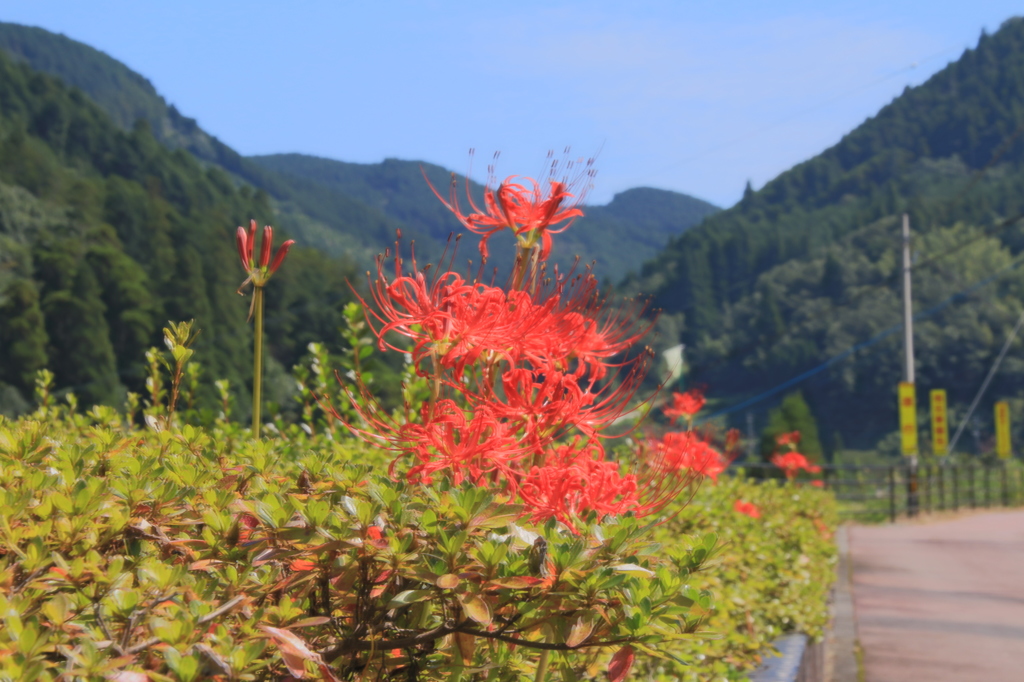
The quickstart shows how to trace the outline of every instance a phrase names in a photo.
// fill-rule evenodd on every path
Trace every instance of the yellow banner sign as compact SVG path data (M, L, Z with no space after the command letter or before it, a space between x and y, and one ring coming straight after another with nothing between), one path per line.
M1009 405L1006 401L995 402L996 453L1001 458L1009 458L1011 454L1010 416Z
M901 450L904 455L911 455L916 454L918 449L917 434L915 384L906 382L901 382L898 387L899 415L901 439Z
M930 391L932 446L933 454L937 456L944 456L948 448L949 437L946 392L943 388Z

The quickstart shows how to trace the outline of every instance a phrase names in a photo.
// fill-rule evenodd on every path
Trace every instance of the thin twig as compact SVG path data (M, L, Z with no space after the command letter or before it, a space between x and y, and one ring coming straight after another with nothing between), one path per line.
M453 633L460 633L504 642L531 649L551 651L573 651L588 647L607 646L635 641L631 638L585 642L573 647L559 643L538 642L503 634L476 629L468 626L468 620L456 626L443 626L412 636L383 641L349 640L335 645L321 654L325 662L330 662L344 654L375 649L402 649L436 640Z

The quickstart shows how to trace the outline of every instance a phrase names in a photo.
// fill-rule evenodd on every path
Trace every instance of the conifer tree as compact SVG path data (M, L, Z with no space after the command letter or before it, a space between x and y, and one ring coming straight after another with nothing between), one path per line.
M91 266L84 259L79 265L71 289L56 291L46 297L43 308L48 324L47 331L51 340L51 365L59 386L66 386L82 399L84 404L116 404L121 387L118 378L115 356L105 315L106 307L101 299L101 289Z
M761 448L762 456L767 459L778 450L776 439L779 435L796 431L800 432L800 441L797 449L811 461L821 462L823 454L816 421L801 391L796 391L786 395L780 406L770 413L768 426L764 429L761 439Z
M46 367L48 359L46 350L48 339L44 323L44 317L39 304L39 293L34 283L30 280L19 278L13 280L6 288L0 301L0 358L4 358L4 362L0 363L0 380L12 385L24 396L31 395L35 372Z

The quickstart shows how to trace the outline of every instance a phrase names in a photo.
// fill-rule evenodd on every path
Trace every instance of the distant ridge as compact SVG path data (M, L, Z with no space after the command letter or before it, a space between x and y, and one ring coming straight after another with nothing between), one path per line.
M1002 275L962 304L954 305L916 326L919 407L931 388L947 388L953 404L969 401L983 377L987 364L1024 304L1024 278L1007 264L1024 250L1024 228L1014 218L1024 212L1024 19L1013 17L919 87L909 88L829 149L779 175L758 191L748 190L736 206L708 217L702 224L676 237L629 282L626 289L650 294L664 311L663 323L685 343L691 382L705 384L722 409L779 385L900 321L898 277L899 214L909 212L918 259L936 258L914 272L915 305L924 310L997 273ZM895 385L900 379L900 340L896 335L799 385L823 427L826 448L883 446L895 452ZM1024 364L1002 370L991 395L1024 397ZM781 395L728 416L737 426L745 426L746 410L762 426ZM978 426L978 443L982 445L991 417L984 416Z
M447 186L449 171L430 163L390 159L378 164L356 164L297 154L286 154L246 158L205 131L161 97L151 82L111 57L81 42L35 27L0 22L0 48L35 69L55 75L90 96L122 129L131 130L138 120L146 121L155 137L169 148L186 150L206 162L219 166L237 179L267 192L273 198L278 224L304 243L334 255L348 254L366 265L372 262L373 256L393 241L394 232L400 228L409 240L416 240L422 257L429 259L439 256L450 233L461 229L425 186L419 169L422 164L437 186ZM636 217L614 207L589 207L586 218L560 240L554 257L566 267L579 255L584 262L597 261L599 277L616 280L635 270L669 240L718 209L709 203L678 193L655 190L629 190L647 192Z

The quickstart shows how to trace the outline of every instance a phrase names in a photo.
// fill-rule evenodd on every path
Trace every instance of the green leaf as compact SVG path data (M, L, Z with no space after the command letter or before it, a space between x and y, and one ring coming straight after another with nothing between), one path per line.
M431 597L434 592L427 590L407 590L398 594L389 601L387 609L391 609L406 605L427 599Z
M652 578L656 575L654 571L632 563L626 563L609 566L612 570L623 573L640 577Z

